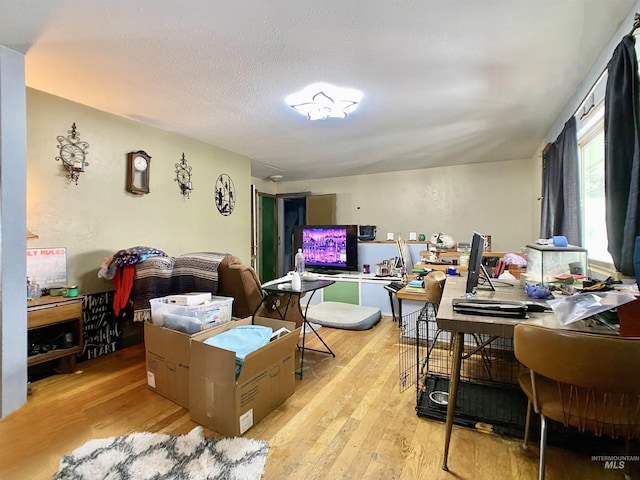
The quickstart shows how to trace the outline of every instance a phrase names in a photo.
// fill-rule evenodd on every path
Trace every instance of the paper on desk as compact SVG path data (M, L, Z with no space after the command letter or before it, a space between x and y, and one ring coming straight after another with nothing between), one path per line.
M557 319L564 325L572 323L591 316L611 309L635 300L636 296L624 292L610 291L608 292L595 292L581 293L558 299L548 300L547 302L552 309Z

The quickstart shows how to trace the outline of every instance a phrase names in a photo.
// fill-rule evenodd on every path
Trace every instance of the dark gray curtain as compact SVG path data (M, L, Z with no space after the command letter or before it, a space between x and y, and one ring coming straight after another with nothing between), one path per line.
M546 146L543 153L542 204L540 234L540 238L550 238L557 235L565 236L570 245L582 246L579 181L579 171L576 126L575 117L571 117L565 124L563 130L555 141Z
M608 76L605 97L605 193L608 248L617 270L625 275L634 275L634 247L636 237L639 233L639 200L640 170L638 66L635 51L635 38L627 34L616 48L608 65Z

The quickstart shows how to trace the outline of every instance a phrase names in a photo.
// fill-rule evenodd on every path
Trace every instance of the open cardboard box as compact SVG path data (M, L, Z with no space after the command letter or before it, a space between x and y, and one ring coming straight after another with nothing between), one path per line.
M189 380L190 346L191 340L196 334L191 335L159 326L149 322L144 323L144 337L146 356L147 383L149 388L185 408L189 408Z
M251 318L233 321L191 336L191 351L189 373L189 404L191 420L224 435L240 436L262 419L294 393L295 387L295 351L301 328L295 328L295 323L256 316L254 324L272 327L274 332L283 327L289 329L292 333L280 336L261 348L247 355L237 380L236 375L235 353L203 343L206 339L239 325L251 325Z

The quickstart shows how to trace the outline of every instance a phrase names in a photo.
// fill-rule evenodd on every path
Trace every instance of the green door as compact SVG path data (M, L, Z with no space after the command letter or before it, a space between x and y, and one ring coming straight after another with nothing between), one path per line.
M277 248L276 207L276 201L275 197L260 195L261 220L260 231L261 240L260 249L260 271L259 275L262 283L276 278L277 274L276 268L277 252Z

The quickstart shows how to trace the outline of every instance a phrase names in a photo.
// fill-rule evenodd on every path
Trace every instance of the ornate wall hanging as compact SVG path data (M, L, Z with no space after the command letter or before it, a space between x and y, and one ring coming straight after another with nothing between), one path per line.
M215 198L215 203L218 210L223 216L230 216L234 209L236 198L235 186L230 176L226 174L221 174L216 181L214 194Z
M59 156L56 157L56 161L61 161L62 165L67 171L66 177L70 183L73 182L77 185L80 173L84 171L85 167L90 164L85 161L89 144L84 141L80 141L80 135L77 131L75 121L68 132L69 135L65 136L61 135L57 137L58 142Z

